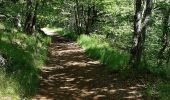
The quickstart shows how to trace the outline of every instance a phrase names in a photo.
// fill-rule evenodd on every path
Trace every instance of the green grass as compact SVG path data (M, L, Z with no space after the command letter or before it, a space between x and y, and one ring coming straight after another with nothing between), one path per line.
M52 27L45 27L51 32L57 33L55 34L58 35L56 34L66 37L66 38L71 40L75 40L79 37L78 36L76 33L72 32L69 31L71 30L67 30L63 28L58 27L60 28Z
M5 67L1 68L3 67L0 68L2 71L0 71L0 98L5 96L10 97L15 100L16 99L23 97L28 97L32 96L36 93L38 81L38 73L41 68L43 65L47 55L47 47L50 42L50 38L48 37L42 37L41 34L37 33L35 34L37 35L29 36L24 34L26 33L7 33L3 32L2 37L2 39L0 43L0 52L5 55L8 61L8 63Z
M117 71L121 70L125 68L128 62L129 57L128 54L117 50L115 50L111 47L109 43L105 38L103 35L98 35L95 34L91 35L88 36L86 35L81 35L77 40L80 45L85 49L87 54L91 57L95 59L102 61L100 62L107 66L108 69L111 70Z
M19 95L17 94L19 94L17 90L19 89L18 85L19 86L17 81L14 79L13 80L14 77L7 75L5 71L1 70L0 71L0 99L2 99L4 97L10 97L14 100L18 100L19 99Z

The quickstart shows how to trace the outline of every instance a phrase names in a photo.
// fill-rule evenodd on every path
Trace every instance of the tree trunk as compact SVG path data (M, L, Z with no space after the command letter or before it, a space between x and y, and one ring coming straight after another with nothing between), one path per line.
M96 6L94 3L91 7L89 4L87 12L87 16L86 25L85 24L86 27L85 34L89 34L92 28L90 28L94 26L93 25L95 24L97 17L97 13Z
M31 28L32 24L31 26L32 20L32 13L33 5L33 1L31 0L27 0L27 10L28 10L26 14L26 19L24 25L24 31L29 34L32 34L32 29Z
M27 0L27 8L28 10L26 14L26 19L24 25L24 31L29 34L32 34L35 28L36 20L37 13L39 2L40 1L36 1L36 2L35 6L33 0Z
M37 0L36 3L34 13L32 21L32 24L31 29L34 30L35 30L36 22L37 18L37 14L39 2Z
M75 11L75 21L76 21L75 25L76 29L75 29L77 34L81 35L79 34L81 34L80 23L80 18L79 14L80 14L79 8L79 4L78 0L74 1L76 2Z
M140 52L139 48L140 50L141 38L141 26L142 12L142 0L136 0L136 7L135 8L136 10L134 18L134 31L133 42L131 50L131 54L130 63L133 67L138 66L139 62L139 50Z
M151 15L152 8L152 4L153 4L152 0L147 0L146 2L146 6L143 16L142 14L143 10L142 9L142 0L136 0L136 5L135 9L136 9L135 13L134 22L134 31L133 42L132 46L131 51L130 63L131 67L136 68L138 68L140 63L143 49L145 40L146 31L149 23L149 19Z
M87 17L86 23L85 27L86 25L85 34L89 34L90 22L91 12L91 8L88 4Z

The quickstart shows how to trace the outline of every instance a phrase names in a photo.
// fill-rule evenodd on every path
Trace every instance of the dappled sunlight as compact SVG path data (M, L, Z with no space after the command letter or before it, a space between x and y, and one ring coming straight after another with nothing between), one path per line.
M57 31L56 33L55 30L50 30L46 28L41 28L41 32L42 30L46 35L51 36L57 35Z
M80 100L84 99L89 100L99 100L130 99L141 99L141 93L140 95L141 90L145 88L145 85L141 83L142 82L137 80L135 81L131 81L130 79L124 80L120 78L119 74L115 73L113 74L106 70L104 66L98 61L92 59L86 56L84 50L80 48L77 44L71 41L65 40L64 39L62 43L62 37L56 36L53 41L53 42L49 48L49 54L46 65L42 70L41 72L39 89L38 90L38 95L33 99L44 100Z

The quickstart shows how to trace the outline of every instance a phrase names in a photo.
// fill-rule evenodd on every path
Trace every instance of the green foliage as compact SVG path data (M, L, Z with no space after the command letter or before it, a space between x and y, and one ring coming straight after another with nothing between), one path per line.
M170 95L170 83L168 82L162 82L160 81L155 84L151 84L147 85L147 88L145 92L144 93L145 98L148 100L156 100L154 99L163 100L169 100L170 98L169 93Z
M170 82L168 83L163 83L158 85L157 88L159 94L160 100L169 100L170 98L170 94L169 96L170 92Z
M35 32L36 36L28 36L23 33L3 33L2 37L2 41L0 43L0 51L5 55L8 60L8 64L5 68L1 68L2 71L2 69L5 70L1 72L0 75L2 78L6 78L5 81L7 82L2 82L5 80L1 79L0 78L1 87L0 92L0 96L11 96L15 98L24 97L26 96L27 97L34 95L36 92L38 80L38 74L39 70L43 65L46 58L47 52L47 46L49 42L50 44L50 38L47 37L43 38L40 33L36 33ZM12 88L11 89L12 92L10 92L8 88Z
M117 51L112 48L107 40L105 40L103 36L101 36L93 34L93 35L88 36L86 35L81 35L78 39L78 43L86 50L87 54L91 57L99 60L111 70L115 70L116 71L122 70L127 65L128 61L129 57L128 59L128 54L123 52Z

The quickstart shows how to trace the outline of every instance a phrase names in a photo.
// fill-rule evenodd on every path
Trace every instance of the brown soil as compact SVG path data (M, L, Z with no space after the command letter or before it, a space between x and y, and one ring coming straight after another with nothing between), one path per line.
M38 93L34 98L34 100L122 100L126 99L131 100L139 100L143 99L141 91L146 88L145 87L145 82L142 81L142 79L121 79L119 75L120 74L108 72L104 66L98 61L91 59L85 55L85 53L83 49L81 49L77 43L70 41L62 37L58 36L54 36L54 40L52 44L50 45L49 50L49 54L46 65L42 70L40 76L40 83L38 91Z

